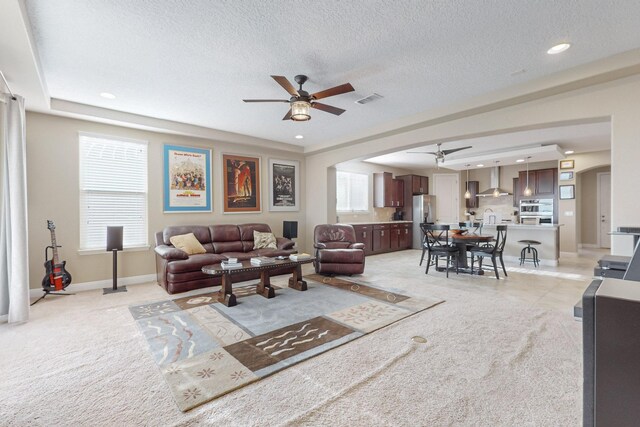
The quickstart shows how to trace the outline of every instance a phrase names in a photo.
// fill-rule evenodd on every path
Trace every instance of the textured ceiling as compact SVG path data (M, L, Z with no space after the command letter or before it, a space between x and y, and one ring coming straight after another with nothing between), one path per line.
M300 145L347 141L353 135L386 122L544 76L617 53L640 47L640 2L591 0L395 1L353 0L349 1L179 0L26 0L27 10L51 97ZM287 104L244 104L242 98L287 98L287 93L270 78L271 74L287 76L292 82L295 74L306 74L311 78L305 87L310 93L350 81L357 91L322 101L348 111L340 117L314 110L311 122L281 121L287 110ZM574 43L571 49L561 55L549 56L545 50L562 40ZM354 101L375 92L385 97L368 105L357 105ZM113 92L118 98L109 101L98 96L102 92ZM304 134L305 140L293 140L295 134Z

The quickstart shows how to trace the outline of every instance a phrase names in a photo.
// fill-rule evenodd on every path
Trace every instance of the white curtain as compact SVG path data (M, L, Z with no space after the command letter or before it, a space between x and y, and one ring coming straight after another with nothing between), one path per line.
M8 95L0 95L0 165L1 198L0 203L0 316L6 316L9 323L27 321L29 316L28 240L27 219L26 141L24 98L16 95L15 101Z

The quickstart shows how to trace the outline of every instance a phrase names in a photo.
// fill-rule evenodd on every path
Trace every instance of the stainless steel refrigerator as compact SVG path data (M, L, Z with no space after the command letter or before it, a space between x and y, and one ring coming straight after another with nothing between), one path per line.
M428 222L432 223L435 222L435 197L428 195L413 195L413 202L412 216L413 222L413 242L412 247L415 249L422 249L422 238L423 234L419 224L423 222Z

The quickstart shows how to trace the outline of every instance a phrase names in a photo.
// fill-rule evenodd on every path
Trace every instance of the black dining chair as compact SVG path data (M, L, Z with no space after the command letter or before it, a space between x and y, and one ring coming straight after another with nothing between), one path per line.
M458 257L459 251L457 247L449 244L449 225L433 224L429 224L421 223L420 226L423 232L424 238L423 240L427 254L427 264L425 274L428 274L432 259L435 258L435 268L438 269L438 261L439 257L446 257L447 262L446 267L446 277L448 277L451 259L455 259L456 273L458 275ZM424 258L424 249L423 256Z
M508 276L506 270L503 259L503 253L506 242L507 234L507 225L496 225L497 232L494 245L482 246L477 246L468 251L471 256L471 271L473 274L475 257L479 257L479 269L482 269L482 262L485 257L491 257L496 279L499 279L499 276L497 264L497 259L499 259L505 276L506 278Z

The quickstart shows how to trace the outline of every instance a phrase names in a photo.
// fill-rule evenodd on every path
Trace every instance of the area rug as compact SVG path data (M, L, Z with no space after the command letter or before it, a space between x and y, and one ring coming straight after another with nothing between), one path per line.
M322 276L308 276L308 290L303 292L288 288L276 288L276 298L268 299L256 294L256 285L233 288L239 302L235 307L227 307L215 301L215 292L153 302L129 307L131 313L146 340L150 352L165 379L179 410L186 411L267 376L443 302L442 300L403 295L363 283L337 278L326 279Z

